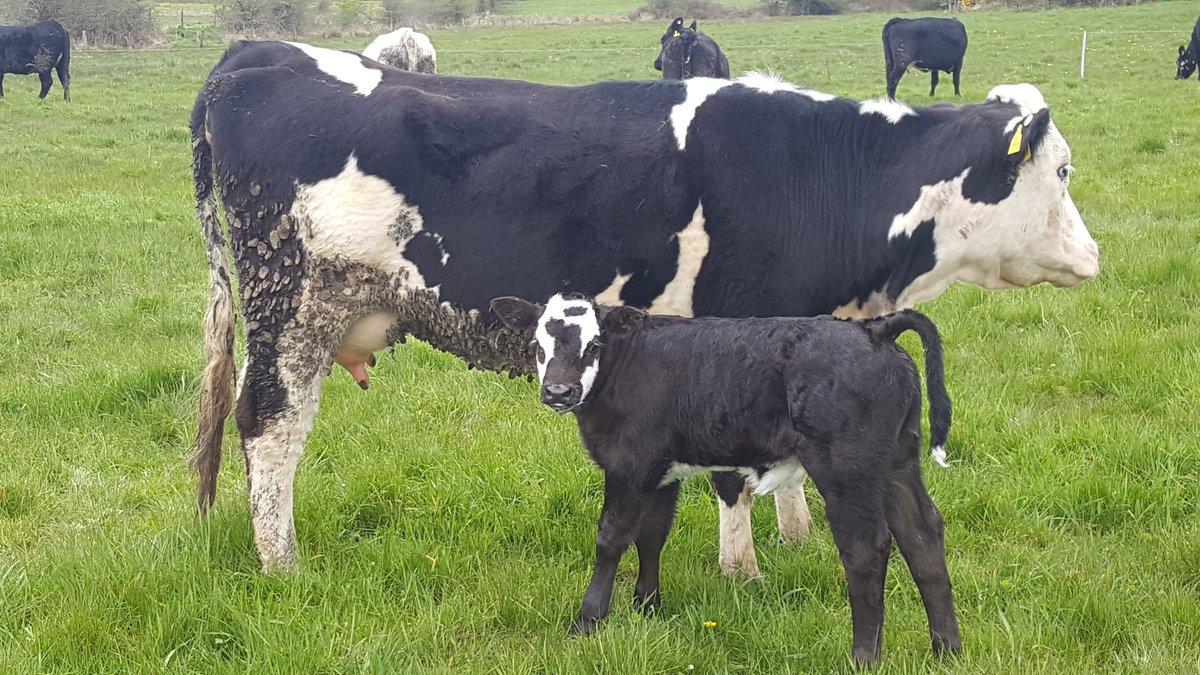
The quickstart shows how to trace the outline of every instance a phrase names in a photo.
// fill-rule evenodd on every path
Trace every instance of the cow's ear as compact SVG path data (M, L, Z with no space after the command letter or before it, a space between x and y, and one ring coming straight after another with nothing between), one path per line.
M498 317L505 326L519 330L527 330L534 327L543 310L542 306L520 298L507 296L493 299L490 304L490 311Z
M1036 113L1026 116L1016 124L1008 134L1006 155L1010 164L1015 166L1032 158L1032 154L1036 150L1047 130L1050 119L1050 112L1048 108L1043 108Z
M1180 57L1181 57L1185 54L1186 49L1184 45L1180 45L1179 48L1178 52Z
M692 31L696 31L697 29L697 20L693 20L693 21L690 25L689 29Z
M607 332L620 333L630 331L637 328L647 315L642 309L626 306L619 306L608 309L602 318L604 328Z

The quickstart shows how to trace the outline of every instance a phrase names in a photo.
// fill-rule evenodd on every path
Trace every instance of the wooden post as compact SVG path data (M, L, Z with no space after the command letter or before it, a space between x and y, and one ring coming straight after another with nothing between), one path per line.
M1081 80L1085 78L1085 65L1087 41L1087 31L1084 29L1082 39L1080 69L1080 76Z

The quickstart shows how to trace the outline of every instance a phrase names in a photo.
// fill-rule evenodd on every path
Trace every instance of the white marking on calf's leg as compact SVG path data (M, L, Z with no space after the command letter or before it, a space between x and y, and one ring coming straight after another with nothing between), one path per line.
M798 542L808 538L811 533L811 517L804 490L807 473L801 469L789 482L783 485L774 493L778 528L780 537L783 542L790 543Z
M649 309L650 314L667 314L688 317L693 316L694 287L710 245L710 239L705 229L705 221L702 204L698 204L690 222L677 236L679 247L679 254L676 273L664 290L652 303Z
M728 577L740 576L748 578L757 578L761 577L753 542L751 527L750 514L754 499L747 482L734 506L728 506L723 499L717 498L719 510L719 564L723 573Z

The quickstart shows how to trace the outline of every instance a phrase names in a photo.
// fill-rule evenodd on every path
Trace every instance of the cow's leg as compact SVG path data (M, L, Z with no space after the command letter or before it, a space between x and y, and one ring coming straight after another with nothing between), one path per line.
M955 64L952 74L953 83L955 92L955 96L960 96L960 75L962 66L962 62L960 61Z
M907 461L892 473L886 510L889 527L919 589L928 619L933 651L937 653L961 651L961 644L945 557L943 520L924 487L917 460Z
M783 485L774 493L777 520L781 541L792 543L801 541L808 538L811 532L811 517L804 490L804 484L807 476L806 472L802 470L795 475L791 481Z
M3 93L3 77L4 75L3 71L0 71L0 98L2 98L4 94Z
M51 72L48 68L47 70L38 72L41 85L41 90L39 95L39 99L45 99L52 85L53 80L52 79Z
M656 491L648 498L646 507L637 526L637 534L634 541L638 554L639 573L634 595L634 607L646 612L657 607L661 602L659 573L661 552L672 526L680 484L674 483Z
M930 70L931 80L931 84L930 97L934 96L939 79L939 74L937 69Z
M59 78L60 83L63 89L63 93L64 101L70 102L70 77L67 57L63 56L55 68Z
M259 341L259 330L247 330L248 355L241 381L236 413L246 464L248 492L256 546L264 572L294 569L296 562L296 541L293 517L293 490L295 474L317 411L321 387L332 361L332 350L309 345L311 352L299 347L299 342L286 336L279 340L280 350Z
M710 477L718 496L719 518L719 564L724 575L732 577L736 576L755 578L760 576L752 535L750 514L754 499L743 477L733 472L713 472Z
M895 99L898 84L906 69L896 64L887 74L887 95L889 99Z
M605 499L599 524L596 548L596 559L593 574L587 589L579 615L569 631L573 635L588 635L594 631L598 622L608 615L615 576L619 562L637 533L637 526L649 496L630 487L626 481L613 479L606 475Z
M826 503L826 515L846 574L853 627L853 659L860 664L874 664L881 658L884 589L891 538L883 508L882 476L847 472L822 478L814 474ZM848 457L859 449L846 448L846 452L832 451L832 456Z

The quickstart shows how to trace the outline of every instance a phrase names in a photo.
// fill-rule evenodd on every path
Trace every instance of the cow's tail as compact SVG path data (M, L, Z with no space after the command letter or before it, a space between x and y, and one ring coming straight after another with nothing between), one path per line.
M925 357L926 387L929 400L930 442L932 458L941 466L947 467L945 448L952 417L952 405L945 386L942 347L940 336L933 322L922 314L911 310L904 310L898 313L877 319L866 326L874 340L883 339L894 342L899 335L909 330L916 332L923 343Z
M893 18L886 23L882 31L882 39L885 58L886 73L890 76L894 65L892 52L889 41L889 33L892 26L902 21L902 18Z
M205 514L215 499L217 477L221 461L223 430L233 401L235 312L226 249L226 241L218 216L214 190L212 148L206 137L206 87L197 100L191 119L194 182L197 213L205 243L209 265L210 297L203 324L205 368L202 380L195 454L191 462L192 470L199 475L198 504L201 515Z
M69 32L62 25L55 21L55 25L60 29L64 39L63 50L58 63L55 67L59 77L60 83L64 92L64 101L70 102L70 71L71 49L71 37Z

